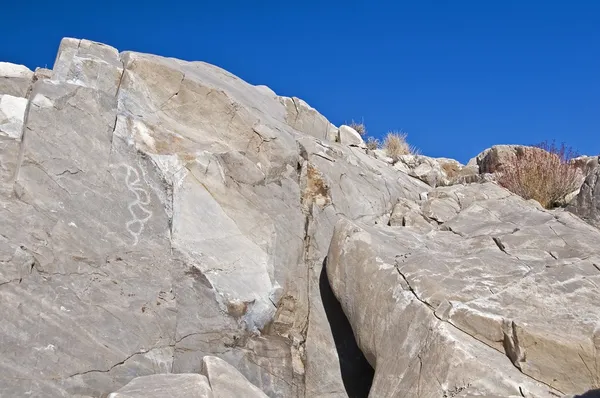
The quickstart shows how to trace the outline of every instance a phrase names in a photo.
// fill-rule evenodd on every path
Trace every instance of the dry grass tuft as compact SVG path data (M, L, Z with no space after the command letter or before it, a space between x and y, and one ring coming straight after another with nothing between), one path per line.
M368 137L367 141L366 142L367 149L371 150L375 150L379 148L380 146L381 145L379 140L373 137Z
M403 155L412 154L416 154L417 150L406 142L407 133L393 132L388 132L388 133L384 140L383 147L386 151L387 156L391 157L394 161L398 161L399 157Z
M365 136L367 133L367 131L364 121L359 123L352 120L352 121L349 125L349 127L351 127L356 131L360 134L358 135Z
M519 195L525 199L533 199L537 201L545 208L549 209L559 205L565 196L578 188L580 180L580 172L576 166L570 163L575 154L570 147L566 147L564 143L558 148L554 143L544 142L533 147L527 147L517 153L515 161L505 167L498 180L500 184L514 193Z

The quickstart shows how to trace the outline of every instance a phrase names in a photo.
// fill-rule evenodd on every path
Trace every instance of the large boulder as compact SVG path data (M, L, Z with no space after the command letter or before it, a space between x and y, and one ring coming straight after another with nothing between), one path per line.
M346 145L352 145L357 146L364 147L365 145L364 141L360 135L355 129L347 125L343 125L339 127L337 136L336 141Z
M4 94L19 97L25 97L32 82L33 72L23 65L14 64L6 62L0 62L0 95Z
M480 174L491 174L500 172L508 165L515 161L520 151L524 150L526 147L519 145L496 145L485 150L469 161L468 166L478 166Z
M0 190L8 188L6 184L11 182L14 177L16 171L25 115L28 102L26 98L16 97L6 94L4 95L0 94Z
M335 143L336 128L302 100L279 97L266 87L251 85L215 66L131 52L121 53L109 46L84 40L63 39L52 73L39 69L25 100L2 96L2 187L0 194L0 309L3 314L0 342L5 349L1 359L0 396L100 396L117 390L136 377L165 373L198 373L205 355L216 355L237 368L244 377L271 397L346 395L336 348L319 291L321 265L338 218L387 223L394 203L401 198L417 199L429 187L364 154L364 150Z
M594 386L599 379L600 315L597 310L600 251L600 233L565 211L547 212L491 183L437 188L421 206L422 217L439 220L439 230L429 231L409 225L390 227L368 225L341 220L337 223L327 259L327 270L332 287L351 323L359 345L375 369L371 396L419 396L426 397L480 395L551 397L582 392ZM440 202L432 212L432 199Z
M588 174L576 197L570 203L567 209L591 224L599 228L600 228L600 164L600 157L595 161L595 166Z

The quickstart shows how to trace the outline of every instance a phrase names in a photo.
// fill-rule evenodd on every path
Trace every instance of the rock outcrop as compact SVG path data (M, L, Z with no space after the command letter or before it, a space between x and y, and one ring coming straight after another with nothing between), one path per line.
M394 165L395 168L423 181L432 187L443 186L480 181L479 172L476 168L465 166L453 159L443 158L436 158L420 155L402 155Z
M352 145L362 147L366 146L363 140L357 131L351 127L346 125L343 125L339 127L337 136L336 141L347 145Z
M421 207L421 213L439 221L439 229L424 232L420 225L394 226L386 228L354 223L344 220L338 221L327 260L327 270L332 287L352 324L363 352L376 369L371 396L442 396L458 392L475 395L490 394L550 397L589 388L597 383L597 370L600 316L590 309L598 298L600 247L600 233L565 211L548 212L513 195L493 184L438 188ZM508 360L514 367L502 366Z
M585 163L586 167L590 170L575 199L570 202L567 209L598 228L600 228L600 156L593 161L589 161Z
M371 397L414 396L519 395L541 397L586 391L599 380L598 336L599 232L569 213L544 211L491 183L432 188L428 173L407 173L374 156L350 130L336 127L301 99L278 96L267 87L251 85L213 65L129 52L85 40L63 39L53 69L33 72L10 64L0 64L0 308L4 317L0 331L0 396L61 397L208 396L333 397L361 396L371 388ZM365 373L349 343L357 344L374 370L375 379L363 381L357 375ZM461 172L463 166L444 159L445 172Z
M34 73L26 67L22 65L13 64L5 62L0 62L0 94L4 94L17 97L22 97L26 96L33 77Z

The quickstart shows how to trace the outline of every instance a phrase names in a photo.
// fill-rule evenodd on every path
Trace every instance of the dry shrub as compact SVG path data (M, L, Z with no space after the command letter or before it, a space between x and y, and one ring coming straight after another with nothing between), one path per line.
M364 122L362 122L358 123L353 120L352 121L349 125L349 127L351 127L356 131L360 134L358 135L364 136L367 134L367 130L365 125Z
M409 154L413 154L417 152L415 148L411 146L406 142L406 138L407 134L398 132L388 132L387 136L386 136L384 141L383 146L386 151L387 156L391 157L394 161L398 160L400 156Z
M565 196L578 188L580 180L580 172L576 166L569 162L575 155L571 147L566 147L564 143L558 148L554 143L544 142L533 147L527 147L519 150L513 163L506 165L498 180L500 184L514 193L519 195L525 199L534 199L547 209L558 206Z
M375 150L379 148L380 146L380 141L377 139L373 137L368 137L366 144L367 149L371 150Z

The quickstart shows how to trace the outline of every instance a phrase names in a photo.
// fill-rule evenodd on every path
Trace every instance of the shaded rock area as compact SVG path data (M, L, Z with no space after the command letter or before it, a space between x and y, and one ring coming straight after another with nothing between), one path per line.
M586 166L589 170L586 178L577 195L569 204L567 209L598 228L600 228L600 157L591 161L585 162Z
M4 317L0 329L0 396L59 397L146 397L158 396L221 397L423 397L510 396L549 397L580 393L598 385L599 368L600 231L567 211L545 211L482 178L477 165L410 155L394 164L365 147L361 137L347 126L336 127L302 99L278 96L266 86L254 86L213 65L118 50L104 44L69 38L62 40L53 69L32 70L0 62L0 308ZM579 195L596 190L587 180Z
M330 287L326 270L326 262L325 260L319 281L322 302L326 312L339 358L341 375L343 380L346 392L349 398L367 397L371 388L374 375L374 370L364 356L354 337L352 327L343 311L341 306Z

